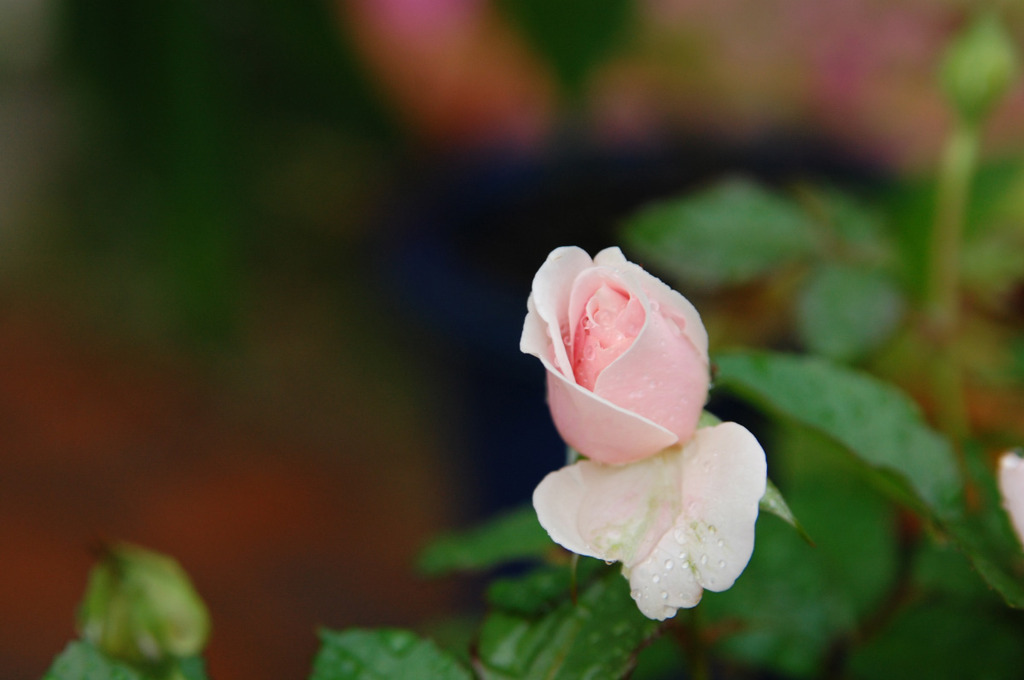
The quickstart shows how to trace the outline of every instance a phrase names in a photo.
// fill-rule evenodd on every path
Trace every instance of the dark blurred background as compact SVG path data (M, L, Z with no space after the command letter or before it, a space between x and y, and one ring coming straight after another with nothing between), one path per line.
M143 3L120 0L0 0L0 675L11 680L38 678L68 639L96 540L128 539L175 555L192 574L215 619L208 666L218 680L276 680L306 676L320 626L417 625L476 602L455 581L424 582L411 569L417 549L438 532L525 502L539 478L565 455L545 413L541 367L517 350L531 276L552 247L572 243L592 250L615 244L618 220L641 204L738 171L776 182L810 176L853 184L930 170L950 121L935 85L935 61L970 3L926 0L597 0L557 3L540 0L279 0ZM985 143L1001 151L1024 149L1024 93L1018 87L992 121ZM1007 15L1019 39L1024 15Z

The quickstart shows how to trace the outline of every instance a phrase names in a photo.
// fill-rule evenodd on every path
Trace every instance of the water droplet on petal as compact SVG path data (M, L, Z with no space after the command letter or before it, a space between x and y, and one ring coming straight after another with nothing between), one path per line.
M709 525L708 528L708 532L712 535L714 535L717 531L716 527L713 525Z
M659 574L654 574L652 578L652 580L655 584L659 583L661 579Z
M720 539L717 542L717 546L720 548L724 546L724 540Z
M584 360L589 361L593 361L596 355L596 349L591 343L584 348L583 355Z
M686 534L685 530L681 528L677 528L673 535L677 543L682 544L686 544Z
M674 564L672 560L671 559L667 559L664 564L664 568L667 570L671 570L673 568Z
M724 569L726 565L726 564L725 560L719 560L718 564L718 568L720 569Z
M604 562L606 565L610 565L614 564L614 560L607 560L608 559L604 560Z
M708 560L708 558L706 554L702 555L700 559L700 563L702 566L707 564Z
M668 599L668 594L666 591L662 591L661 594L661 599L666 600Z
M649 307L650 306L651 311L655 312L659 311L660 307L660 304L656 301L651 299Z
M687 554L685 551L679 553L679 559L684 563L686 562L687 558Z

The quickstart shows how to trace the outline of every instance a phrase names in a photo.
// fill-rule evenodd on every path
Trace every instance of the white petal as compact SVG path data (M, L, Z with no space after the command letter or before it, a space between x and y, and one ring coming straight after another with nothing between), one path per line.
M533 501L541 524L555 541L572 551L610 561L636 562L643 559L670 528L680 512L680 457L676 448L664 454L625 466L612 466L585 460L547 475L534 492Z
M578 463L547 474L533 492L533 504L540 523L554 541L565 548L577 554L597 557L579 533L578 515L586 490Z
M701 599L702 589L721 591L730 588L746 566L753 551L755 526L759 503L766 487L766 464L763 450L751 433L736 423L724 423L698 430L695 437L682 451L682 510L671 530L665 533L647 558L638 563L625 565L634 598L642 612L650 618L661 620L673 616L679 607L693 607Z

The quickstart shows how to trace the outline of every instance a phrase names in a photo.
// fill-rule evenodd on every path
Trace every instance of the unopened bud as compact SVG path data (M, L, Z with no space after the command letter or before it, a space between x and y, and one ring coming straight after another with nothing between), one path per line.
M133 545L120 544L105 548L102 560L93 568L78 617L81 636L95 645L109 656L131 662L156 662L198 654L205 645L210 632L210 622L207 609L195 590L188 576L174 559Z
M1013 42L995 13L990 12L979 15L954 39L947 49L941 69L941 80L943 87L959 116L967 122L973 124L981 122L991 111L1006 92L1017 72L1017 57Z

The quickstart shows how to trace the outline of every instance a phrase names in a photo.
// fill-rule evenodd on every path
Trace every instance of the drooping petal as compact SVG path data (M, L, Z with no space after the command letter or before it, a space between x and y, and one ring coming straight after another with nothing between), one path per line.
M586 556L599 557L583 538L580 532L578 519L579 511L587 492L580 465L574 464L549 473L534 490L532 501L540 523L554 541L571 552Z
M541 524L555 541L574 552L610 561L634 562L643 559L672 525L679 513L680 459L677 448L664 453L627 466L611 466L584 460L547 475L534 492L533 501Z
M624 565L634 598L642 612L650 618L661 620L673 616L679 607L693 607L701 598L702 590L723 591L731 587L749 561L754 545L754 531L760 500L766 489L766 465L764 451L750 432L736 423L724 423L698 430L694 439L682 450L682 510L671 530L666 532L648 557L639 563Z
M1019 540L1024 544L1024 459L1009 451L999 459L998 484L1004 506L1011 520L1012 525Z
M550 367L547 374L548 398L553 420L562 438L571 446L594 460L610 464L622 464L646 458L678 442L677 435L652 421L618 406L581 387Z

